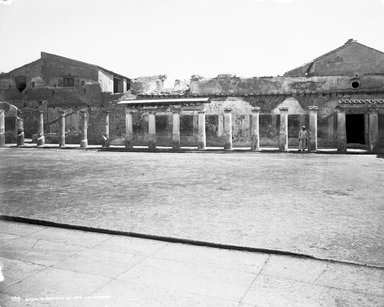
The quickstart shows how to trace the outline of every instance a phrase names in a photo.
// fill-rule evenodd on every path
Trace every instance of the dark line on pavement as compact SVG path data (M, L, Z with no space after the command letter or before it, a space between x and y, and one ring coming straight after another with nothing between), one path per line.
M243 246L210 242L188 239L154 235L108 229L68 224L36 219L21 217L4 215L0 215L0 220L7 221L37 225L75 230L86 231L96 233L127 236L130 237L154 240L173 243L178 243L206 247L241 251L262 253L276 255L297 257L299 258L316 260L329 262L332 263L345 264L372 268L384 270L384 266L379 266L346 261L326 258L321 258L306 254L280 250L261 248Z

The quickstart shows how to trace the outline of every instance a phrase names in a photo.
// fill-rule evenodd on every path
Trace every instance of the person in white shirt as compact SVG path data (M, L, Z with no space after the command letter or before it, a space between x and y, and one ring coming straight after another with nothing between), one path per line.
M306 147L307 147L308 139L308 133L305 126L303 126L299 133L298 140L299 138L299 150L297 151L305 151Z

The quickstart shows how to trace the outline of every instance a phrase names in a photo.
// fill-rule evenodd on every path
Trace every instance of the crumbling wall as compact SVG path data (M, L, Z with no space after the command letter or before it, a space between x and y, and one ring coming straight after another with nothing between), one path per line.
M241 78L234 76L220 76L210 79L191 79L190 89L191 94L200 95L225 95L236 96L259 95L284 94L288 95L306 93L320 93L361 90L370 89L384 90L384 75L370 75L355 77L344 76L310 77L267 77ZM359 82L355 89L353 85L354 81Z
M5 74L0 77L0 90L5 90L12 89L21 92L25 89L32 87L32 81L34 86L36 84L41 85L45 85L42 76L42 67L43 63L40 59L15 69ZM20 81L20 77L25 78L25 88L21 87Z
M158 75L154 76L142 77L135 78L131 80L131 92L134 94L152 94L157 92L161 92L164 87L164 82L167 77L165 76L167 75Z

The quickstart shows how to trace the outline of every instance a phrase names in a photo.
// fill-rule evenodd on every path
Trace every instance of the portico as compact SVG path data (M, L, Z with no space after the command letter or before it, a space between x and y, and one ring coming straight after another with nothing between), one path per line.
M148 148L151 150L156 150L157 146L156 119L156 114L168 115L172 115L172 141L169 145L175 150L180 150L181 139L180 130L180 115L192 115L197 117L197 127L198 125L196 140L198 150L206 150L205 114L206 106L210 103L210 98L192 98L175 98L153 99L125 100L118 103L125 106L125 149L133 149L134 134L133 123L133 114L139 112L147 115L148 119Z
M384 144L383 135L380 134L379 125L379 117L384 116L384 99L343 99L338 101L337 113L338 127L337 133L338 137L338 145L337 150L340 152L346 152L348 147L355 147L357 146L366 147L368 151L374 153L383 151Z

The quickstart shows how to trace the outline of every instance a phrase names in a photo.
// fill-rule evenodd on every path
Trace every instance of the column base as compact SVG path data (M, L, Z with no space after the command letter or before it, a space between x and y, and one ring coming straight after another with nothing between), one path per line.
M178 140L174 140L173 143L172 148L173 146L173 150L180 150L180 141Z
M37 142L37 146L40 146L45 145L45 137L44 136L40 136L39 138L38 136Z
M80 147L83 148L87 148L88 144L88 140L81 140Z
M251 147L251 151L255 152L259 152L260 151L260 147L257 145L252 145Z
M346 142L344 141L338 141L337 144L337 151L340 152L346 152L347 150Z
M125 149L133 149L133 142L131 140L127 140L126 138L125 143Z
M206 150L206 144L205 144L201 142L199 142L198 145L198 150L203 150L201 151Z
M150 140L148 144L148 149L152 151L155 151L156 149L156 142L152 140Z
M309 144L308 149L309 152L317 152L317 144Z
M224 150L233 150L232 144L230 143L225 143L224 146Z
M257 137L251 137L251 151L260 151L260 147L259 142Z

